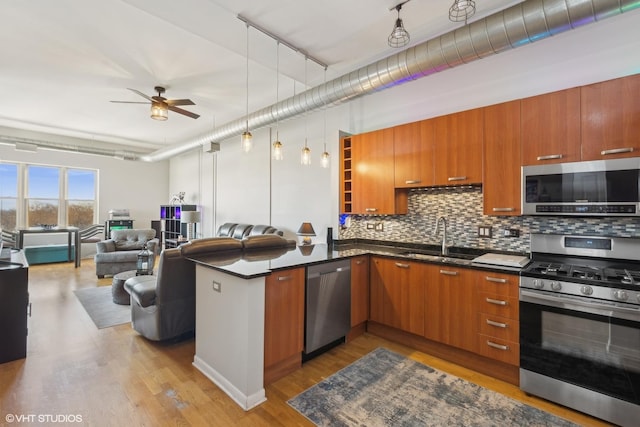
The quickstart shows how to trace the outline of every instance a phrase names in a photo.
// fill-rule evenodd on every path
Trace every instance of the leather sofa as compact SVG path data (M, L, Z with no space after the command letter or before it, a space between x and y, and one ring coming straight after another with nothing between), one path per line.
M249 236L272 234L282 236L284 235L283 231L279 230L272 226L268 225L256 225L237 223L225 223L219 227L216 236L221 237L232 237L236 239L242 239Z
M159 246L159 241L155 237L156 231L152 229L124 229L122 230L112 230L110 239L103 240L96 243L96 253L94 257L97 277L102 279L106 275L114 275L118 273L130 270L135 270L137 266L137 256L146 243L148 249L151 254L150 262L154 265L155 261L155 255Z
M123 286L130 295L133 329L148 339L158 341L190 337L195 329L195 264L187 258L205 254L212 264L226 265L244 258L249 260L261 257L278 255L295 246L295 241L287 240L277 235L250 236L242 240L226 237L218 237L195 239L176 248L164 249L160 255L157 274L152 276L138 276L128 279Z

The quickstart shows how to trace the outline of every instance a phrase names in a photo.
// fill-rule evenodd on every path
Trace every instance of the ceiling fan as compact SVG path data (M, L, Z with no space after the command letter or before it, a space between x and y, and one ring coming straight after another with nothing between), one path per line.
M189 105L195 105L195 103L189 99L168 99L162 96L165 91L165 87L157 86L153 89L159 94L151 97L135 89L127 88L151 102L151 118L157 120L163 121L168 119L168 110L196 119L200 117L199 115L178 107L176 106ZM114 103L124 103L147 104L147 102L125 101L110 101Z

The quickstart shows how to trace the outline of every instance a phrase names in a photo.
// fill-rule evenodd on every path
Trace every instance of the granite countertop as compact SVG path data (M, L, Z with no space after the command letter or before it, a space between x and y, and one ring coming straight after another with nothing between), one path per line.
M271 272L290 268L301 267L363 255L374 255L427 263L478 269L498 272L517 273L522 269L515 267L507 267L472 263L472 259L489 252L499 252L495 251L453 247L449 249L449 255L445 257L439 256L440 250L439 246L427 245L405 244L381 241L364 241L360 240L336 243L331 248L326 244L318 244L306 246L300 246L272 251L216 253L204 254L188 257L197 264L212 268L228 274L247 279L269 275ZM526 254L518 254L501 252L505 254L526 256Z

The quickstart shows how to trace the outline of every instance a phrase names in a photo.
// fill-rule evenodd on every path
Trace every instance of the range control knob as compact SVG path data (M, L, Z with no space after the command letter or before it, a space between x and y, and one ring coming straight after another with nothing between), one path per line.
M543 289L544 287L544 283L542 280L538 279L534 279L533 282L533 287L537 289Z
M580 287L580 292L585 295L592 295L593 293L593 289L592 287L587 285L584 285Z
M637 297L637 300L640 304L640 293L639 293L635 296Z
M616 290L618 291L613 291L613 296L614 298L622 301L626 301L628 298L628 294L626 291L622 290Z
M562 288L562 284L556 281L552 281L550 287L551 285L551 289L555 291L560 291Z

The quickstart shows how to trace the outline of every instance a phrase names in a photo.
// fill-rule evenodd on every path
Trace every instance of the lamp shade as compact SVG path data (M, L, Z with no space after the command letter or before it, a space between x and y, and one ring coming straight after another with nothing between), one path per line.
M201 219L200 211L182 211L181 216L181 222L184 223L199 223Z
M316 236L316 234L311 223L307 222L304 222L300 227L297 232L298 235L303 236Z

